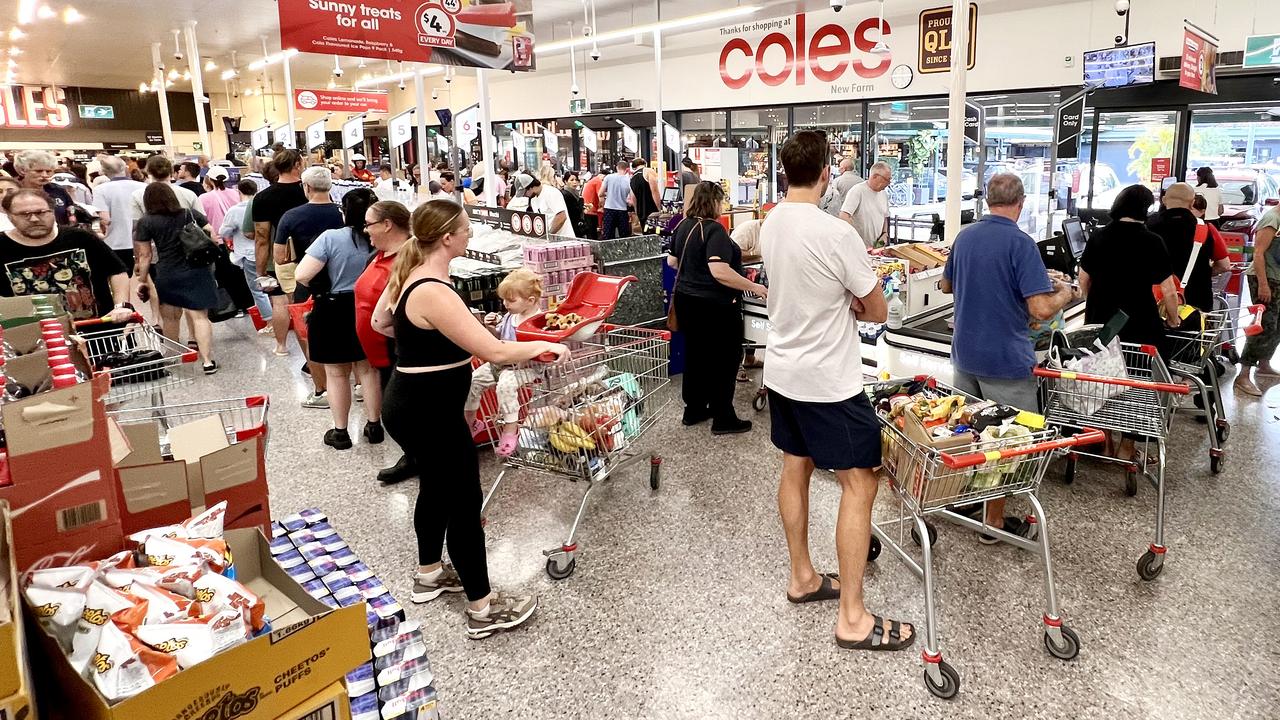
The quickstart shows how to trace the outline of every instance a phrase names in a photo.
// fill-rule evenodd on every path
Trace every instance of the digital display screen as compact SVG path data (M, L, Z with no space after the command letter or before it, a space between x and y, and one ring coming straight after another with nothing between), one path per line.
M1140 45L1116 47L1085 52L1083 61L1084 71L1084 84L1091 88L1113 88L1154 83L1155 79L1156 59L1154 42Z
M1063 221L1062 228L1071 252L1074 257L1078 258L1083 254L1086 244L1086 238L1081 221L1077 218L1070 218Z

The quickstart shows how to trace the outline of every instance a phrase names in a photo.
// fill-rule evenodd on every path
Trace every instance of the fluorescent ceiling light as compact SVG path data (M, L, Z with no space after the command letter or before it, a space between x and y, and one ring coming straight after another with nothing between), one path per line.
M19 40L26 36L26 33L19 28L15 26L10 31L8 35L9 39L13 41Z
M73 7L67 7L64 11L62 17L65 24L72 24L82 21L84 17L80 12Z
M254 72L270 65L276 64L286 59L297 55L299 51L295 49L289 49L268 56L253 62L247 67Z
M571 49L576 46L631 38L636 35L681 28L699 24L723 20L753 14L762 9L760 5L750 5L646 24L569 40L557 41L535 46L535 53L542 54Z
M19 0L18 5L18 22L22 24L28 24L34 21L39 7L38 0Z
M221 79L225 81L232 79L238 76L238 73L236 69L232 68L224 71L221 75Z
M213 59L208 59L204 67L204 71L210 72L216 70L218 66Z
M406 79L410 79L417 75L425 77L441 74L444 72L444 68L440 66L432 66L434 67L412 70L394 74L374 77L363 78L357 81L353 85L353 89L358 89L365 86L373 86L390 83L396 83Z

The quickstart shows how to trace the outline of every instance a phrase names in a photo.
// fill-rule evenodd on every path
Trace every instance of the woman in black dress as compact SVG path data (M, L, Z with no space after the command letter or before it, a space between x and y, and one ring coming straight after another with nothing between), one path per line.
M713 435L749 432L753 423L737 418L733 405L737 373L742 357L743 331L740 296L747 291L765 298L768 289L743 277L742 252L719 222L725 192L717 182L703 181L696 186L684 218L675 229L668 263L678 272L673 298L678 322L686 343L686 364L682 388L685 406L683 424L694 425L711 418Z
M214 374L219 366L213 358L212 327L207 311L218 306L218 296L212 264L196 265L188 261L179 235L188 222L203 230L207 228L208 220L199 210L184 208L167 182L152 182L145 190L143 196L144 215L134 227L134 247L138 277L145 286L153 259L153 242L155 250L155 289L161 304L161 321L164 335L176 341L180 340L181 322L185 318L192 331L205 374Z

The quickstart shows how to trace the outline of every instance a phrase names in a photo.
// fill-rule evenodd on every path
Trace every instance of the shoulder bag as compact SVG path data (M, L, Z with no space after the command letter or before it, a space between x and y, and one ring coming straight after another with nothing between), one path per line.
M189 264L200 266L206 266L214 263L218 255L218 250L217 246L203 229L196 225L192 212L188 208L188 219L179 232L178 237L186 259Z
M667 328L671 331L679 331L679 326L675 304L675 296L680 274L684 266L684 261L691 242L692 230L686 240L685 245L682 250L680 260L676 270L675 279L672 286L672 294L667 319ZM698 228L705 247L705 232L702 227L702 223L701 219L694 219L698 224Z

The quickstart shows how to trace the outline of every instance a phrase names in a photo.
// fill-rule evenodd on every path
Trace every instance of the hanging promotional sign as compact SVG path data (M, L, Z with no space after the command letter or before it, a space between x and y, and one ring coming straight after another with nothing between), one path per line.
M744 23L719 29L721 36L733 36L722 46L719 56L719 73L724 86L734 90L745 88L756 79L765 86L777 87L788 83L803 87L812 79L815 84L826 84L849 80L855 82L879 77L889 72L893 53L878 54L873 52L877 42L889 43L892 31L887 21L881 25L878 17L869 17L851 25L852 31L847 30L842 18L820 26L810 34L810 16L818 13L799 13L795 15Z
M1171 176L1172 166L1172 158L1166 157L1152 158L1150 164L1150 182L1154 183L1163 181L1166 178Z
M453 145L464 150L469 147L473 139L478 139L478 107L474 105L452 116Z
M679 130L670 124L664 123L664 129L665 143L670 150L678 154L681 152L681 139Z
M1060 160L1072 160L1078 158L1079 150L1079 141L1081 133L1085 104L1085 95L1082 93L1073 99L1068 100L1061 104L1057 110L1055 128L1056 157Z
M310 151L326 142L325 135L325 120L321 120L307 126L305 130L306 146L306 150Z
M559 147L558 137L555 133L548 129L544 129L543 134L545 152L553 157L557 155Z
M437 135L436 138L437 145L440 153L445 154L449 153L451 146L448 138L443 135Z
M265 125L252 131L250 136L251 140L251 148L255 151L268 147L271 143L271 129L269 125Z
M64 90L55 86L31 85L7 85L0 88L0 129L30 129L65 128L71 126L71 114L65 102Z
M593 153L598 153L598 138L596 133L597 132L589 128L583 128L581 135L581 140L584 148Z
M624 149L634 153L639 151L639 145L638 132L634 129L626 125L622 125L622 136Z
M1179 86L1210 94L1217 94L1216 67L1218 60L1218 49L1215 41L1189 26L1184 29L1184 37Z
M923 74L947 72L951 70L952 34L952 8L948 6L928 9L921 12L919 18L919 42L918 71ZM967 69L973 69L976 63L976 49L978 8L976 3L970 3L968 19L969 25L969 35L967 51Z
M295 109L345 113L364 112L388 113L390 108L388 93L354 91L307 89L294 89Z
M413 118L414 110L408 110L389 119L387 124L389 145L392 149L396 148L411 140L413 133Z
M532 3L502 2L480 4L458 0L427 0L420 2L400 0L277 0L282 47L295 48L302 52L519 71L535 69L532 10L517 11L517 4L528 9Z
M364 120L363 116L358 116L343 123L341 131L343 144L343 148L349 149L362 144L364 140Z
M273 130L273 144L282 144L286 148L295 148L296 144L293 128L291 124L287 123Z

